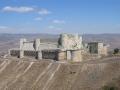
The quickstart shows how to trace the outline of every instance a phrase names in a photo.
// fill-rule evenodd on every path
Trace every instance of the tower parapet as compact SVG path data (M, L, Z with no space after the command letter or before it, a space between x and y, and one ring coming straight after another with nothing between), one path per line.
M69 50L75 50L83 48L82 47L82 37L77 34L61 34L59 40L60 45L58 46L62 49Z
M61 34L59 40L59 45L58 46L61 50L58 54L59 57L57 58L62 59L60 58L69 60L74 61L81 61L82 59L82 54L81 56L82 52L81 53L82 45L82 37L77 34Z

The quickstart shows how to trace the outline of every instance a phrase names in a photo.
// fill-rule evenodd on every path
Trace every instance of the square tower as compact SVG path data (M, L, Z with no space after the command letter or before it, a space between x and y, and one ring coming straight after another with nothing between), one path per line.
M82 47L82 37L77 34L61 34L59 40L58 45L59 43L59 48L66 50L75 50L83 48Z

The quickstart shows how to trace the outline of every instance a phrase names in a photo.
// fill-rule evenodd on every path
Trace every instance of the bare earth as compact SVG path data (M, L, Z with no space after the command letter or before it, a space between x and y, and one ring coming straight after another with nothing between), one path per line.
M18 60L13 59L9 60L0 60L0 90L105 90L100 88L106 85L111 87L111 85L119 90L120 90L120 58L116 58L118 57L114 58L107 58L102 60L94 61L88 61L80 63L66 63L54 62L49 60L37 61L29 60L31 59L24 61L26 60L22 60L16 59Z

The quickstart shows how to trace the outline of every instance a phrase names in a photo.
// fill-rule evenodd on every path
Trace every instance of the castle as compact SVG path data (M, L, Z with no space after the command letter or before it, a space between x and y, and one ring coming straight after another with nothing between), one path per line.
M107 56L108 52L108 46L104 44L101 42L93 42L87 43L84 45L82 40L82 36L80 36L77 34L61 34L58 40L58 41L57 45L56 43L41 43L41 41L40 39L36 39L33 41L28 41L25 39L20 39L20 47L17 49L10 49L9 51L9 55L12 56L17 56L19 58L29 57L33 58L33 57L39 60L48 59L52 59L57 61L61 61L63 60L68 61L79 62L84 60L85 59L89 59L94 57L96 58L100 58L102 56ZM86 57L89 56L88 58Z

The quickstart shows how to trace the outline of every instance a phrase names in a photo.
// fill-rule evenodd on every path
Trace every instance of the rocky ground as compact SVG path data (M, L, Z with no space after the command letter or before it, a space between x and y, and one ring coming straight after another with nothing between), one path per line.
M118 58L110 57L112 58L108 58L101 60L91 61L87 61L80 63L68 63L62 62L64 63L58 62L54 62L50 60L37 61L37 60L30 59L26 60L28 59L23 60L12 58L8 60L6 59L1 59L0 62L0 90L120 90L120 60L119 56ZM107 89L109 88L114 88L112 89Z

